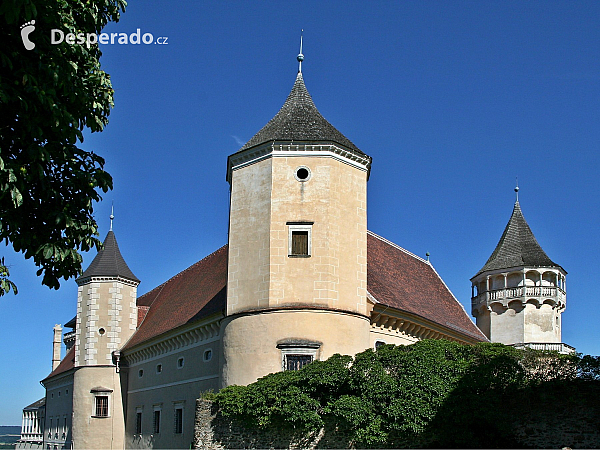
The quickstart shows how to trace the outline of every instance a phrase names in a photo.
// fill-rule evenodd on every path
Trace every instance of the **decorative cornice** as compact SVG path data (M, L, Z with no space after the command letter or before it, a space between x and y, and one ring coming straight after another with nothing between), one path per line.
M133 286L131 287L136 287L141 283L138 281L134 281L118 276L90 276L92 277L77 278L76 282L78 286L83 286L92 282L120 282L126 285Z
M462 328L448 322L444 325L436 323L416 315L385 306L381 304L376 304L371 315L371 329L387 329L400 334L409 335L421 339L445 339L462 343L467 343L471 344L484 341L485 340Z
M367 172L367 178L370 173L372 158L366 155L360 155L338 144L332 143L325 144L321 143L301 142L299 143L289 142L274 141L252 147L247 149L233 154L228 157L228 166L226 180L231 184L231 176L233 171L272 157L297 157L301 156L324 157L330 157L363 171Z
M169 353L205 344L220 339L220 330L221 320L224 316L220 313L203 321L190 326L180 328L170 333L164 334L141 344L131 349L126 350L122 352L122 357L130 367L131 366L150 360L161 357Z

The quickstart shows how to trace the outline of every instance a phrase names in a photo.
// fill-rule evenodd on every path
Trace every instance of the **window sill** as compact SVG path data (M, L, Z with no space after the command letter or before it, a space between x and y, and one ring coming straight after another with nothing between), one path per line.
M309 258L312 256L310 255L288 255L289 258Z
M95 418L106 419L112 417L110 416L101 416L93 415L90 417Z

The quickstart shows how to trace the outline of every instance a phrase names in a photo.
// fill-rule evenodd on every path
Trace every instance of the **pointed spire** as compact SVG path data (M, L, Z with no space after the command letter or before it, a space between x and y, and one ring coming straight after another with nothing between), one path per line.
M319 141L334 142L343 146L352 152L361 156L367 156L324 118L317 109L304 83L303 74L299 71L292 89L284 104L277 114L242 147L240 151L268 142L276 141L299 142L305 141L312 142Z
M302 52L303 42L303 28L301 31L300 48L299 55L298 53L297 59L299 63L299 66L298 73L302 73L302 61L304 60L304 56Z
M78 281L90 277L120 277L139 283L140 281L132 272L127 265L119 249L114 232L112 230L108 232L103 244L103 248L98 253L90 265L77 280Z
M549 258L537 241L523 215L518 200L515 203L511 217L494 251L486 263L477 274L491 270L504 269L526 266L531 267L561 267ZM515 192L518 192L518 188L515 188Z
M518 181L518 177L516 177L516 188L515 186L514 190L516 194L516 202L517 204L519 200L518 195L519 190Z

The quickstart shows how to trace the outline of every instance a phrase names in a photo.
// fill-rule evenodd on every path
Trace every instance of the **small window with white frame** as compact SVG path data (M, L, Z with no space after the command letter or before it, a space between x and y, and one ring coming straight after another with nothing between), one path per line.
M288 241L288 256L297 258L310 257L312 252L312 229L314 222L287 222L289 232Z
M287 343L283 342L278 344L277 347L281 350L282 362L282 371L294 371L299 370L308 364L309 364L318 358L318 352L321 344L316 342L291 342Z
M91 390L91 392L94 396L94 408L92 416L98 418L103 418L110 417L110 399L112 394L112 390L107 388L98 387Z

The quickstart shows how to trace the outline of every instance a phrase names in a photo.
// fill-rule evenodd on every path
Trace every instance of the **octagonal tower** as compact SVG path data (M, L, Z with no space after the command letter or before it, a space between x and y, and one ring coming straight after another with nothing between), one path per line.
M231 186L227 296L227 316L224 324L222 385L247 384L268 373L297 368L315 359L325 359L335 353L354 354L369 347L369 319L367 309L367 239L366 186L372 159L360 150L320 114L305 86L300 69L291 92L280 111L247 143L228 159L227 179Z

